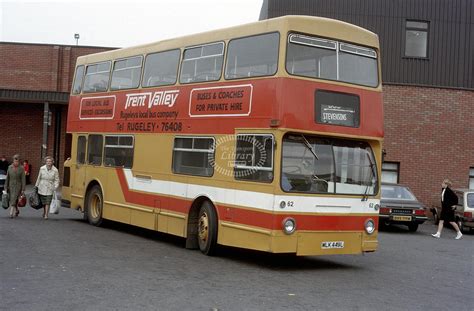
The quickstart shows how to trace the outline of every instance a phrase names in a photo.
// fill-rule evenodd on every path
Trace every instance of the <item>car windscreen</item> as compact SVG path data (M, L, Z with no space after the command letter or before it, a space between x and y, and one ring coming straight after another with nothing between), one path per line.
M416 200L416 198L412 192L406 187L399 186L395 185L382 185L381 191L382 189L381 195L382 199L387 199L406 200Z
M471 193L467 194L467 206L471 208L474 208L474 193Z

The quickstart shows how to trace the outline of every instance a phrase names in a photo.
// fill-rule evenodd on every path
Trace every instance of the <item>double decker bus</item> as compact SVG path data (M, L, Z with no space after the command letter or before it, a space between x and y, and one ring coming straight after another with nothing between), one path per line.
M207 255L213 254L219 244L275 253L292 253L299 255L355 254L376 251L377 238L383 121L379 44L377 35L354 25L331 19L303 16L286 16L249 24L170 40L79 57L77 61L69 105L67 129L72 143L71 158L65 162L62 199L72 208L81 210L90 224L98 226L106 219L183 237L187 248L200 250Z

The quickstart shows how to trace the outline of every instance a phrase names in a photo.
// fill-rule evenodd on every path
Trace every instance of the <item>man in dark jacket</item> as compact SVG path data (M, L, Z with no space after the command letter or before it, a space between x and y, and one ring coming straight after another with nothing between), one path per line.
M1 159L0 157L0 171L4 171L6 174L6 172L8 169L9 163L6 158L5 155L2 155Z
M458 199L455 193L451 190L450 185L451 187L452 183L449 179L445 179L442 184L441 201L441 208L442 206L441 212L440 219L438 227L438 230L436 234L431 235L436 238L440 238L442 230L443 230L444 222L445 221L449 222L453 227L456 230L457 234L455 238L456 240L461 239L462 235L461 231L460 231L459 227L455 221L454 213L456 206L458 203Z

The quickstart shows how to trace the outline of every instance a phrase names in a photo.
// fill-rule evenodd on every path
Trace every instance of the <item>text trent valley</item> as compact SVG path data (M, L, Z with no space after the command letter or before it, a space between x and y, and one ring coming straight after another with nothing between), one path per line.
M179 90L171 90L169 91L160 91L153 93L153 97L151 92L144 93L126 94L127 98L125 105L125 109L128 109L130 107L141 107L146 106L150 109L154 106L166 106L170 108L173 107L176 102L177 98L179 94Z

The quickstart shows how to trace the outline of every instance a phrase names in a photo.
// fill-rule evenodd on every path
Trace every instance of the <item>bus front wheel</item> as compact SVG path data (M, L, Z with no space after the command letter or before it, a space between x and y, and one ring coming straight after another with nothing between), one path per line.
M103 220L102 216L103 210L103 197L101 189L98 185L94 185L90 190L87 195L86 207L87 217L90 224L96 226L100 226Z
M202 253L209 256L214 254L216 249L217 239L217 219L216 212L213 206L210 202L207 201L202 204L199 212L198 229L198 241L199 247Z

